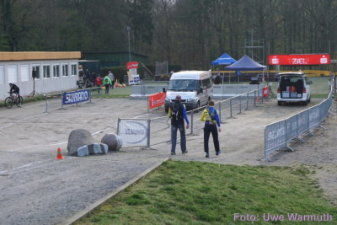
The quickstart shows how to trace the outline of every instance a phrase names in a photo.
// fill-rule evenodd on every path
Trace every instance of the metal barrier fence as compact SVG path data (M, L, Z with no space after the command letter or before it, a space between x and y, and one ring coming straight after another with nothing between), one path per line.
M332 104L333 81L331 83L330 92L327 99L326 99L319 104L314 106L288 118L284 120L279 121L266 126L264 133L264 158L267 162L269 159L269 155L274 152L283 148L293 150L289 145L288 147L289 142L296 139L301 140L300 136L306 133L311 133L311 130L319 126L321 123L327 116L329 112L329 109Z
M51 111L51 110L60 109L64 108L67 105L77 105L82 102L88 101L90 104L92 101L92 92L99 90L95 87L91 88L81 89L77 91L72 92L68 92L62 91L47 95L48 94L44 95L45 99L45 111L43 112L47 113ZM85 92L87 93L87 97L81 99L77 98L82 96L73 96L73 100L68 99L68 102L65 98L64 100L64 95L66 94L70 94L70 95L74 93L76 95L77 92Z
M259 104L263 104L264 99L262 97L262 86L260 89L256 89L248 92L237 95L237 96L221 100L215 102L215 106L218 112L220 118L221 124L227 119L234 118L238 114L244 111L255 108ZM138 126L138 129L135 124L134 126L136 130L132 132L132 127L130 126L127 132L129 133L148 133L148 141L146 146L140 144L140 147L145 147L150 148L156 145L164 143L170 143L170 133L169 129L171 125L170 124L170 120L167 115L154 118L148 118L151 116L147 114L146 118L142 118L138 117L139 121L148 120L149 127L145 129L145 127ZM192 136L196 133L197 130L201 130L205 123L200 121L200 114L206 106L204 106L199 108L188 111L188 115L190 123L190 129L185 131L187 135ZM124 118L120 118L119 123L123 120L131 120ZM163 137L168 137L167 140L163 141ZM139 130L144 129L144 132ZM121 133L116 133L119 135ZM178 137L179 140L179 134Z
M258 89L263 85L247 84L222 84L220 85L213 85L213 90L212 95L214 98L223 97L230 97ZM146 84L144 85L134 85L131 87L132 89L131 97L142 97L150 95L155 93L162 92L164 88L167 89L169 85L152 85Z
M251 84L225 84L221 85L213 85L213 97L223 97L229 96L229 97L237 95L258 89L259 89L260 86L259 85Z
M156 93L161 92L162 92L164 88L167 89L168 85L133 85L132 88L132 92L131 97L138 97L145 96Z

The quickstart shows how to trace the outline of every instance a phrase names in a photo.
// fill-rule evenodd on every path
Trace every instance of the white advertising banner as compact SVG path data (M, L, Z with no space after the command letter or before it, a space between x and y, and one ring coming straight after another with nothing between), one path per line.
M141 83L140 82L140 77L137 71L139 63L135 61L131 61L133 62L128 62L126 66L128 71L127 71L129 83L129 85L133 85Z
M137 75L132 75L130 79L129 77L129 85L141 84L140 83L140 77L137 73Z
M149 131L149 121L147 120L136 120L120 119L118 125L118 136L120 136L122 140L123 146L123 147L140 146L147 146L148 144L149 136L148 138Z

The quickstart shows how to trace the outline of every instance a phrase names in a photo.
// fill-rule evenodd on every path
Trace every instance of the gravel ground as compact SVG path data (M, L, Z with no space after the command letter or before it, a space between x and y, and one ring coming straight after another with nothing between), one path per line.
M0 199L0 223L5 225L12 224L18 225L55 224L61 223L115 190L151 167L166 159L169 155L170 149L169 124L167 118L160 118L151 122L151 149L128 148L116 153L112 153L102 156L93 156L81 158L66 156L64 160L55 160L57 147L61 147L65 153L69 133L74 129L82 128L90 131L98 141L106 133L116 133L116 129L118 117L129 118L151 118L165 116L163 110L157 110L147 113L145 100L117 99L94 99L93 103L85 103L60 110L56 100L49 102L49 113L45 113L45 103L41 102L29 104L9 110L1 108L0 129ZM329 196L336 194L331 192L336 183L330 165L326 165L325 151L329 151L329 158L336 158L336 152L332 149L337 143L332 143L336 138L336 126L329 126L316 136L308 138L308 142L296 146L296 152L282 152L277 155L273 162L263 162L263 135L264 127L268 124L303 110L304 106L293 105L278 107L275 100L270 100L264 104L244 112L231 119L224 118L220 135L220 143L222 154L216 158L212 142L210 142L211 158L205 159L203 151L203 142L202 123L195 117L193 134L187 135L187 147L189 152L186 156L179 154L180 147L177 145L177 155L172 157L173 160L193 160L227 164L248 165L287 165L291 166L295 163L307 163L309 158L313 161L311 165L320 165L321 169L316 173L323 187ZM329 143L312 158L310 151L314 151L312 144L317 144L317 139ZM311 105L320 101L313 99ZM306 158L301 158L305 150Z
M0 109L1 116L0 123L1 130L0 137L0 189L1 193L0 200L0 224L6 225L11 224L19 225L58 224L94 203L108 194L166 158L168 156L157 151L144 151L137 149L127 149L120 152L99 156L92 156L83 158L66 156L64 160L56 160L56 148L61 147L66 154L67 139L71 130L81 128L89 130L98 141L107 132L115 133L118 116L133 117L147 112L140 111L132 112L129 107L144 108L145 101L134 101L126 99L111 100L103 99L90 104L85 103L75 107L70 106L62 110L56 110L58 106L57 102L49 102L50 113L44 113L46 104L42 102L24 105L22 108ZM116 110L117 107L123 111Z

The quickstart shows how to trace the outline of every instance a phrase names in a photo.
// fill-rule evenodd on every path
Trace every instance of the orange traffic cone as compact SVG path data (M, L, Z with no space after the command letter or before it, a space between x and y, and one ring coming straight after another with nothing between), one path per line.
M56 158L57 160L64 159L63 154L62 156L61 148L57 148L57 154Z

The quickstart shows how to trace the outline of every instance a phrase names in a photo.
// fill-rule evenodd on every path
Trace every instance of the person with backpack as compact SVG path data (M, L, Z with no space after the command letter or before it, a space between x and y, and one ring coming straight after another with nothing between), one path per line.
M214 101L210 100L207 108L203 110L200 120L205 121L204 132L204 151L206 154L206 158L209 158L209 145L208 145L210 134L212 133L213 140L216 153L216 155L219 155L220 153L219 141L218 136L218 129L220 133L221 132L220 125L220 120L217 112L214 106Z
M188 121L186 110L184 106L181 102L181 96L177 95L175 99L175 102L171 105L170 106L168 111L168 115L171 120L171 145L172 143L171 151L171 155L176 155L175 148L176 150L177 132L179 128L180 136L180 142L181 150L183 154L187 153L186 145L186 141L185 128L184 119L186 122L186 129L190 128L189 127L189 119Z

